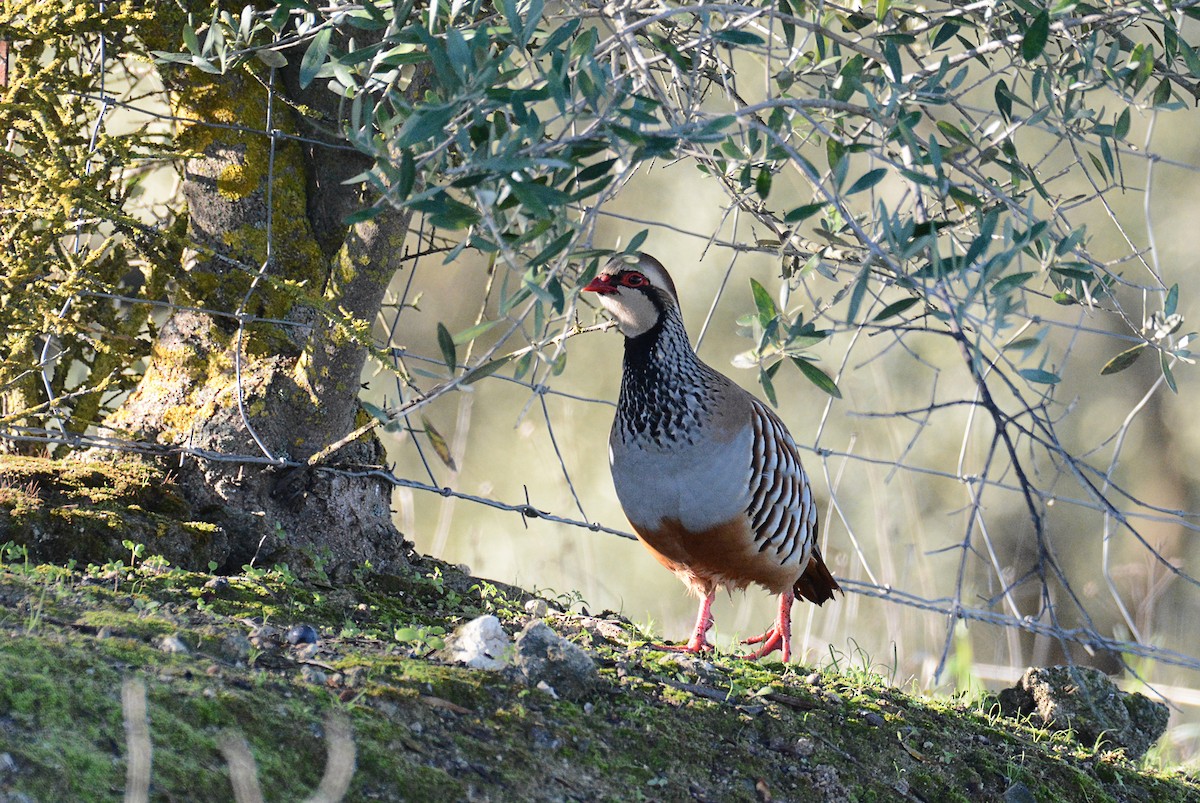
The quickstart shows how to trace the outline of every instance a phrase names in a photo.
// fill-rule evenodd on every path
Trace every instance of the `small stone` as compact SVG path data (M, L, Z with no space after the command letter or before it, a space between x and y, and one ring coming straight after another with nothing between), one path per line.
M806 758L812 755L815 751L815 745L812 739L806 736L802 736L797 739L793 748L793 752L798 756Z
M301 666L301 677L306 682L315 685L325 685L327 681L327 674L323 671L308 665Z
M178 654L187 654L189 650L185 643L180 639L178 635L170 635L163 638L159 645L160 650L167 653Z
M457 629L446 641L446 647L440 652L446 659L454 662L463 663L472 668L497 671L505 667L511 650L511 641L495 615L483 615L469 622Z
M0 778L4 775L16 773L17 765L10 753L6 752L0 754Z
M254 627L249 635L249 639L252 645L259 648L264 648L280 644L282 631L278 628L265 624Z
M1004 794L1004 803L1037 803L1037 800L1029 788L1022 782L1017 782L1008 787Z
M287 642L292 645L303 644L315 644L319 638L319 633L314 627L308 624L297 624L288 630L286 637Z
M247 660L253 647L250 639L239 633L226 635L220 642L219 651L220 656L232 662L243 662Z
M524 610L533 617L540 618L545 617L548 612L548 605L545 600L535 598L527 601L524 606Z
M884 725L886 721L883 716L875 712L866 712L864 719L867 724L873 727L879 727Z
M557 701L560 698L555 689L548 684L544 680L540 680L536 685L537 689L547 694Z
M821 677L820 673L814 671L806 676L805 681L809 686L817 686L821 685Z
M583 649L558 635L543 622L535 619L526 625L516 640L516 665L528 681L534 685L544 682L555 690L561 697L572 700L578 700L590 693L598 683L599 675L595 663Z
M212 677L218 675L220 671L220 669L217 665L213 664L207 667L205 671L207 676Z
M228 577L218 576L210 579L204 583L204 588L219 592L229 588L229 582Z
M320 649L318 644L313 643L302 644L295 648L295 656L297 660L306 661L314 658Z

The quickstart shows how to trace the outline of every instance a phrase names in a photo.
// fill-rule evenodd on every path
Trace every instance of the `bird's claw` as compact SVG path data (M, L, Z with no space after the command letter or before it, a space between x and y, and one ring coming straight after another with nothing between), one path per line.
M747 639L741 643L749 645L761 643L761 646L744 657L751 660L758 660L778 650L782 651L782 659L785 664L790 660L790 640L783 636L775 626L762 635Z
M713 645L706 641L698 642L694 639L685 644L659 644L655 643L650 645L652 649L670 652L697 654L713 651Z

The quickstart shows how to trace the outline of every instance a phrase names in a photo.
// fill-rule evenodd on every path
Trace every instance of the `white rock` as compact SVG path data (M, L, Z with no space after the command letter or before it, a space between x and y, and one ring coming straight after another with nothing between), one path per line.
M159 647L163 652L179 654L186 654L190 651L186 645L178 635L170 635L163 638L159 643Z
M511 641L494 615L483 615L469 622L457 629L446 642L445 654L449 660L462 663L472 668L496 671L506 667L511 654Z
M524 610L532 616L540 618L546 616L548 611L548 605L545 600L535 598L527 601L524 605Z

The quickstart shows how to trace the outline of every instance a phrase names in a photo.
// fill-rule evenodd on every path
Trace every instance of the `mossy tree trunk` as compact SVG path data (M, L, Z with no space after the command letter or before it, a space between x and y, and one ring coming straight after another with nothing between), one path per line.
M295 65L273 71L255 62L255 67L212 76L191 68L163 68L166 85L181 123L177 144L192 156L183 162L183 195L186 200L189 248L176 278L182 304L202 311L176 309L158 332L145 374L135 390L104 424L126 435L220 455L303 462L354 430L364 414L357 399L366 352L362 336L378 313L387 284L399 267L409 215L392 211L365 223L346 226L344 217L364 203L362 187L342 183L370 166L369 161L326 132L337 130L337 97L321 87L300 91ZM226 529L228 549L207 559L235 569L251 559L322 560L338 571L369 561L379 568L403 559L403 540L391 522L390 484L321 470L187 456L173 471L196 512ZM380 464L383 449L369 436L352 441L324 459L326 465ZM268 120L278 136L267 136Z

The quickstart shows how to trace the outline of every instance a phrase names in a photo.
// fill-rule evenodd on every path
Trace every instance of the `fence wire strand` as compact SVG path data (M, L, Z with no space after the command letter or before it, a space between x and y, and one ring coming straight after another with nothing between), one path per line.
M1099 425L1089 443L1065 445L1061 434L1075 404L1021 385L1024 355L1010 347L1033 329L1066 337L1057 371L1085 362L1084 337L1123 349L1140 344L1157 300L1171 283L1159 262L1163 226L1151 209L1167 167L1194 177L1200 165L1175 156L1156 128L1165 124L1153 110L1140 148L1123 142L1112 146L1122 175L1101 180L1089 170L1085 151L1099 147L1097 137L1018 117L994 132L995 110L956 96L947 105L997 146L1018 130L1056 140L1036 161L1052 185L1062 184L1069 165L1082 164L1089 191L1049 212L1056 226L1074 232L1081 218L1105 221L1123 247L1119 256L1080 255L1127 294L1084 300L1074 320L1040 318L1001 335L948 284L936 289L946 308L968 310L960 319L874 322L893 299L894 284L865 292L858 322L839 319L834 310L855 274L884 269L903 274L884 230L866 215L846 219L854 245L805 240L760 209L728 175L710 170L727 203L711 223L603 205L643 176L630 166L597 205L567 207L578 226L577 246L589 246L598 233L626 235L635 226L708 253L708 306L696 342L713 338L719 313L746 311L735 284L768 259L786 264L820 255L820 265L791 286L811 317L832 332L834 377L839 383L898 359L929 376L923 402L888 395L892 408L875 409L875 398L814 403L815 436L800 447L817 460L827 495L826 552L848 555L836 578L847 594L944 619L938 674L951 657L957 624L970 622L1113 654L1132 670L1137 658L1200 672L1196 650L1163 646L1138 618L1138 604L1119 574L1117 547L1134 549L1156 598L1170 585L1194 609L1200 585L1181 537L1171 552L1155 533L1168 526L1189 538L1200 532L1200 513L1150 499L1121 468L1135 431L1164 404L1166 373L1140 387L1114 425ZM257 435L246 412L241 362L247 325L301 326L296 322L249 314L251 297L273 267L272 197L279 141L353 152L352 147L281 131L274 125L275 75L272 67L262 125L179 118L163 106L127 98L109 84L78 97L95 104L87 149L94 153L113 114L127 114L138 124L195 125L261 136L268 144L266 258L260 265L243 264L191 242L188 248L235 264L252 282L236 312L206 309L107 288L79 287L66 297L57 318L66 319L74 303L98 301L147 306L161 316L183 310L237 323L237 405L262 454L224 454L183 444L165 446L94 427L72 433L57 416L89 388L52 389L54 331L6 390L33 371L45 377L46 403L20 414L45 425L27 426L0 414L0 440L280 469L310 466L321 472L380 482L591 533L633 539L610 508L599 521L586 514L600 506L577 476L579 458L563 447L564 424L556 405L611 406L613 400L576 392L556 379L570 336L606 327L579 321L592 313L573 297L562 315L543 318L532 304L498 313L493 283L523 273L524 254L514 250L497 253L474 324L492 315L495 335L453 369L441 355L407 347L405 324L428 326L417 317L417 288L437 286L423 260L454 246L419 215L410 230L407 269L375 329L379 360L371 367L388 381L387 419L364 424L310 462L275 455ZM711 31L689 21L705 13L725 15L731 26L763 38L773 71L786 67L801 45L779 50L781 19L875 61L887 61L868 41L775 10L716 2L671 9L648 3L619 3L603 12L565 3L603 31L597 53L662 106L669 126L682 130L719 93L738 119L789 156L797 180L812 186L816 200L843 209L832 166L807 175L806 141L783 138L760 118L781 107L807 123L811 136L854 146L855 132L832 129L816 112L836 109L856 115L863 130L874 125L881 111L827 99L747 98L752 90L711 40ZM429 431L420 414L440 398L465 387L471 371L501 357L515 363L529 357L529 370L492 373L477 387L523 388L522 410L505 410L508 421L521 422L533 404L574 516L541 509L534 500L506 501L437 482L445 469L422 436ZM928 588L900 569L902 552L888 537L918 544L903 533L872 532L872 524L900 513L875 511L875 522L865 516L858 497L866 484L857 472L922 515L953 516L961 525L947 542L925 548L918 561L952 553L954 570ZM412 451L419 480L384 466L341 466L332 461L340 444L392 424L403 449ZM1095 550L1104 591L1116 611L1106 626L1126 628L1129 638L1108 636L1091 612L1095 604L1060 555L1078 548L1072 538ZM638 33L666 20L680 20L677 47L724 67L718 80L701 70L699 57L690 73L644 44ZM1055 21L1054 30L1068 35L1089 26L1127 24L1149 13L1143 3ZM865 428L891 425L895 451L852 434L844 442L833 418L854 419ZM950 69L1021 45L1010 36L947 57ZM79 211L74 232L74 251L85 252L102 239ZM1138 231L1113 198L1134 191L1142 193ZM972 77L973 87L1019 69L1015 57ZM943 437L953 441L948 462L931 463L924 444ZM546 280L573 281L577 267L564 257L553 263ZM930 10L929 27L988 4ZM1031 537L1033 556L1004 554L1019 542L1005 531L1014 528ZM992 519L991 507L1009 509L1014 499L1025 509L1020 521ZM899 174L910 167L897 152L871 163ZM1023 206L998 189L989 201L1021 217ZM988 187L983 168L961 161L955 168ZM503 242L502 227L483 203L485 225ZM912 84L945 66L927 66L903 75ZM112 59L100 35L97 68L101 74ZM955 365L930 354L932 347L957 350ZM471 421L482 405L472 398L461 414ZM713 155L698 148L694 160L711 168ZM1029 287L1030 294L1053 299L1053 287ZM926 191L909 188L914 204L928 202ZM1140 164L1144 187L1126 184ZM1055 528L1083 526L1085 532L1062 535ZM956 385L947 377L954 372L968 379ZM815 639L831 628L814 626Z

